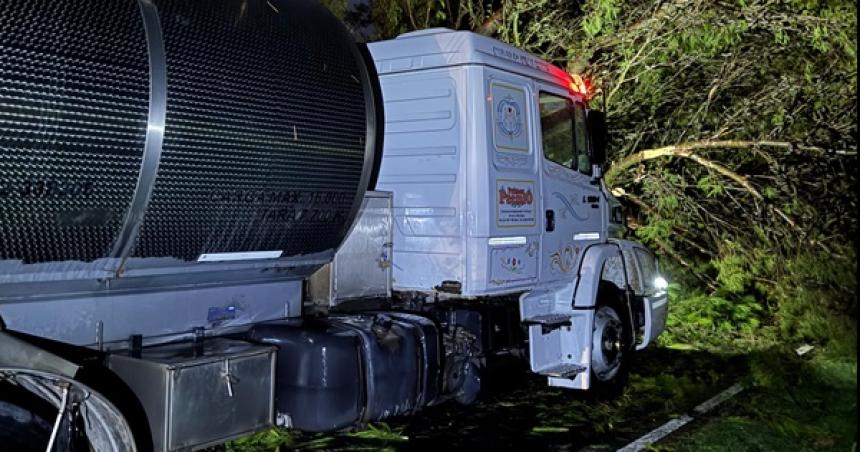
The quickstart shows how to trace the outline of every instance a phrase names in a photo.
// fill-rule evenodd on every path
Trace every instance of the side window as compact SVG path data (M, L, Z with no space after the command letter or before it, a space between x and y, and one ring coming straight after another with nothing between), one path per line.
M574 134L575 158L576 160L574 168L587 175L591 175L591 163L588 150L587 131L585 108L583 104L579 103L575 103L573 107L574 117L574 123L575 129Z
M549 160L569 168L574 168L574 136L572 112L572 103L569 99L559 96L541 92L539 96L540 115L543 150L545 158Z

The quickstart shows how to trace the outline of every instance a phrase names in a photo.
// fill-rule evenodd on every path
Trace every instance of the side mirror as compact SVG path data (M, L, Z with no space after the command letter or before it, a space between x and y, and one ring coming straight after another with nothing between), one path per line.
M602 167L606 162L607 156L608 132L605 113L597 110L589 110L587 113L587 125L590 138L590 155L592 164L597 165Z

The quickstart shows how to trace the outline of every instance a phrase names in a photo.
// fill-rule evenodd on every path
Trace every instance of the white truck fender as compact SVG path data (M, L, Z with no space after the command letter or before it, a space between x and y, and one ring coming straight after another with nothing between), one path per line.
M604 264L608 258L622 255L619 247L614 244L601 243L590 246L586 249L581 261L577 278L577 285L574 292L573 309L590 309L595 307L597 299L597 293L603 270Z

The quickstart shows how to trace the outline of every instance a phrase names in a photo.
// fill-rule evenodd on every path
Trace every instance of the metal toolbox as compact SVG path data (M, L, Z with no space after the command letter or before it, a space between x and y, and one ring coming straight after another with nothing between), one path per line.
M391 192L367 191L353 228L330 264L325 265L308 279L308 296L315 304L325 306L334 306L346 300L390 297L392 277L391 269L393 224Z
M197 348L191 343L172 344L143 348L139 358L115 354L109 356L108 365L137 395L149 419L154 451L190 450L225 441L273 425L274 395L275 348L220 338L204 340Z

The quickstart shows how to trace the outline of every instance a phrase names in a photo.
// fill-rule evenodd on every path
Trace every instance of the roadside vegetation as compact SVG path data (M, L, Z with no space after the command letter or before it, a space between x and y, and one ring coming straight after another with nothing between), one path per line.
M610 121L612 160L604 176L608 187L627 205L630 235L656 250L671 284L669 325L657 348L643 354L624 397L607 403L586 402L577 396L543 387L543 382L527 376L516 389L496 395L467 411L449 405L428 409L424 415L337 435L301 435L273 431L230 444L229 450L248 450L458 446L610 448L686 411L737 380L748 388L713 414L654 447L659 450L856 450L857 318L857 103L857 15L855 2L819 0L654 1L592 0L378 0L349 9L345 0L325 0L364 39L388 38L413 29L441 26L485 33L548 59L591 82L594 106L606 109Z
M726 403L704 420L681 432L670 437L654 449L662 451L695 451L744 450L817 451L821 450L856 451L857 399L856 360L835 354L826 353L807 358L788 358L789 354L772 353L755 358L751 375L744 379L748 386L747 390Z

